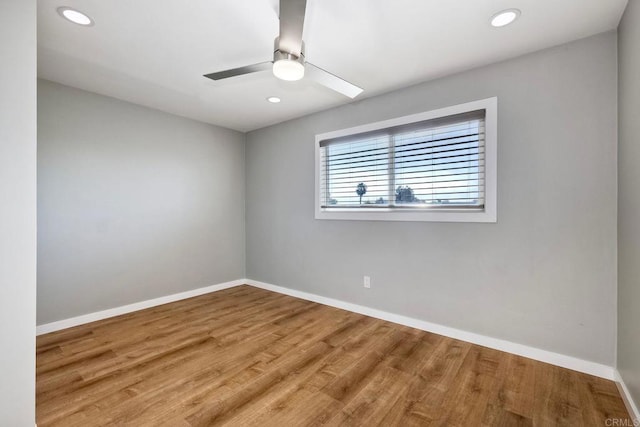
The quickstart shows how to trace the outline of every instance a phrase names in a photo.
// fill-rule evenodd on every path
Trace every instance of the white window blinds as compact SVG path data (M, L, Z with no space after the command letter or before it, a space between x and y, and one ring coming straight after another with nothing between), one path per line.
M319 194L321 207L327 209L353 208L432 209L452 208L483 209L485 201L485 109L472 112L384 129L368 133L319 141L320 159Z

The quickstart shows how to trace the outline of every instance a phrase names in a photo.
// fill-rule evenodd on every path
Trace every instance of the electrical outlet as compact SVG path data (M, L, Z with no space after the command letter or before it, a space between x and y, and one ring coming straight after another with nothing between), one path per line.
M363 284L365 288L371 288L371 280L369 276L364 276Z

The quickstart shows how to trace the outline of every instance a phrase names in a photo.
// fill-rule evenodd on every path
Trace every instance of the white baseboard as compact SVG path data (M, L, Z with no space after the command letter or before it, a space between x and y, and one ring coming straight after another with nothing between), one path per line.
M615 377L615 381L626 407L630 415L635 421L636 423L640 423L640 411L638 407L635 403L631 395L618 370L616 369L614 373Z
M241 279L232 281L200 288L166 296L100 311L58 321L37 326L36 331L36 335L40 335L96 321L140 310L189 298L245 284L245 279Z
M614 368L610 366L524 345L490 337L437 324L384 311L317 295L253 280L247 278L245 283L256 287L342 309L437 334L525 357L596 376L610 380L614 380Z

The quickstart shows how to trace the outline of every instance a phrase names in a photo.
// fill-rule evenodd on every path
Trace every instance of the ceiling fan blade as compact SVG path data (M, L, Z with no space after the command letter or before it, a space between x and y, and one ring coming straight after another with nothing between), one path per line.
M279 48L281 51L295 55L300 57L302 46L302 39L306 5L306 0L280 0L280 23Z
M353 99L363 92L363 89L336 76L306 61L305 66L305 76L333 90Z
M237 76L262 71L271 70L273 65L271 61L268 61L255 64L237 68L211 73L203 76L214 80L219 80Z

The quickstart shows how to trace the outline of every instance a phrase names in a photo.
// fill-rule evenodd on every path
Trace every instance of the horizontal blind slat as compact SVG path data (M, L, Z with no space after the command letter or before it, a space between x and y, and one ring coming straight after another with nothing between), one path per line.
M472 156L477 156L480 158L484 158L484 150L474 154L460 154L456 155L432 157L428 160L434 161L440 159L445 159L465 157ZM381 165L372 165L350 166L342 167L338 167L334 168L330 166L329 171L353 169L360 167L366 167L370 166L372 167ZM416 159L412 160L406 160L395 162L397 164L414 162L413 163L420 161L426 161L423 159ZM352 162L359 165L367 161L360 162ZM476 160L480 160L478 159L471 159L471 161Z
M475 175L484 175L484 168L482 168L477 171L459 172L452 173L448 172L441 174L437 175L433 174L427 176L430 178L440 178L450 176ZM347 181L338 181L330 179L320 178L325 182L334 182L340 184L346 182L357 182L363 181L367 177L359 176L351 180ZM455 168L451 169L444 169L432 171L435 172L440 172L444 170L462 169L460 168ZM396 177L400 176L401 180L406 174L402 175L396 174ZM380 175L373 175L374 177ZM463 168L466 169L471 169L469 168ZM340 179L345 179L344 177Z
M473 140L471 141L467 141L457 142L452 144L440 145L436 147L419 147L395 152L396 154L395 158L402 157L408 157L414 155L427 155L451 151L458 151L467 149L470 150L477 149L481 147L478 140ZM385 160L388 155L387 148L384 152L364 155L360 156L355 156L348 158L341 158L331 162L331 166L335 166L356 163L356 160L364 162L371 161ZM398 153L403 153L415 152L417 151L427 151L424 153L416 154L398 155ZM448 148L445 150L428 151L434 148ZM463 147L451 148L462 145L470 145L467 147Z
M359 204L358 202L350 204L340 204L340 202L333 204L329 204L328 207L335 208L348 208L371 207L378 207L393 206L402 208L409 207L416 207L416 208L432 206L439 206L453 208L468 206L474 206L483 207L485 202L466 197L461 198L447 199L448 202L438 201L438 199L426 201L419 203L398 203L394 202L376 203L371 202ZM460 203L464 201L464 205Z
M418 122L405 124L358 134L326 139L319 141L320 147L328 147L336 145L342 145L365 140L373 140L385 137L389 135L402 135L428 130L436 132L445 129L455 127L463 127L473 123L477 126L484 123L485 114L485 110L478 110L476 111L463 113L426 120Z
M439 139L422 141L415 142L404 144L396 144L396 147L405 147L431 143L436 142L465 138L478 137L473 139L473 141L482 141L483 139L481 134L476 133L472 134L451 137ZM388 147L376 147L376 148L354 151L346 151L343 153L328 154L327 156L329 159L342 160L348 159L344 157L342 158L336 158L340 156L345 156L354 154L365 153L376 151L386 151ZM451 145L451 143L447 144L440 144L431 147L437 147Z
M439 163L431 165L432 167L443 165L445 166L454 165L452 168L441 168L431 169L428 171L433 171L456 170L470 168L480 167L484 167L484 158L479 160L463 160L443 163ZM344 172L340 172L336 173L324 174L324 176L328 176L333 177L352 174L355 173L352 171L348 171ZM460 166L455 166L463 163L467 163L470 162L478 162L478 165ZM388 165L383 169L371 169L369 170L375 172L378 171L383 171L388 172ZM413 166L404 166L400 167L396 167L395 169L406 169L413 168Z
M453 209L458 210L479 210L484 208L484 203L476 205L468 204L458 204L428 203L422 204L415 206L402 206L386 204L381 204L369 203L371 204L355 205L321 205L321 208L328 208L340 210L341 209L347 209L352 210L360 208L369 209L388 209L406 211L416 210L417 211L423 210L427 211L432 210L449 210Z
M420 179L419 183L428 185L441 183L444 182L451 182L484 181L484 174L474 173L476 174L464 174L467 175L479 175L476 177L471 177L459 179L450 179L450 178L439 181L430 180L419 178L403 178L401 183L396 184L399 185L406 185L408 179ZM336 189L345 188L349 188L357 186L358 183L362 182L368 185L372 185L369 183L377 183L382 182L387 183L384 185L388 185L388 179L378 179L374 180L359 180L347 181L334 184L332 188ZM322 181L323 183L327 183L327 181Z

